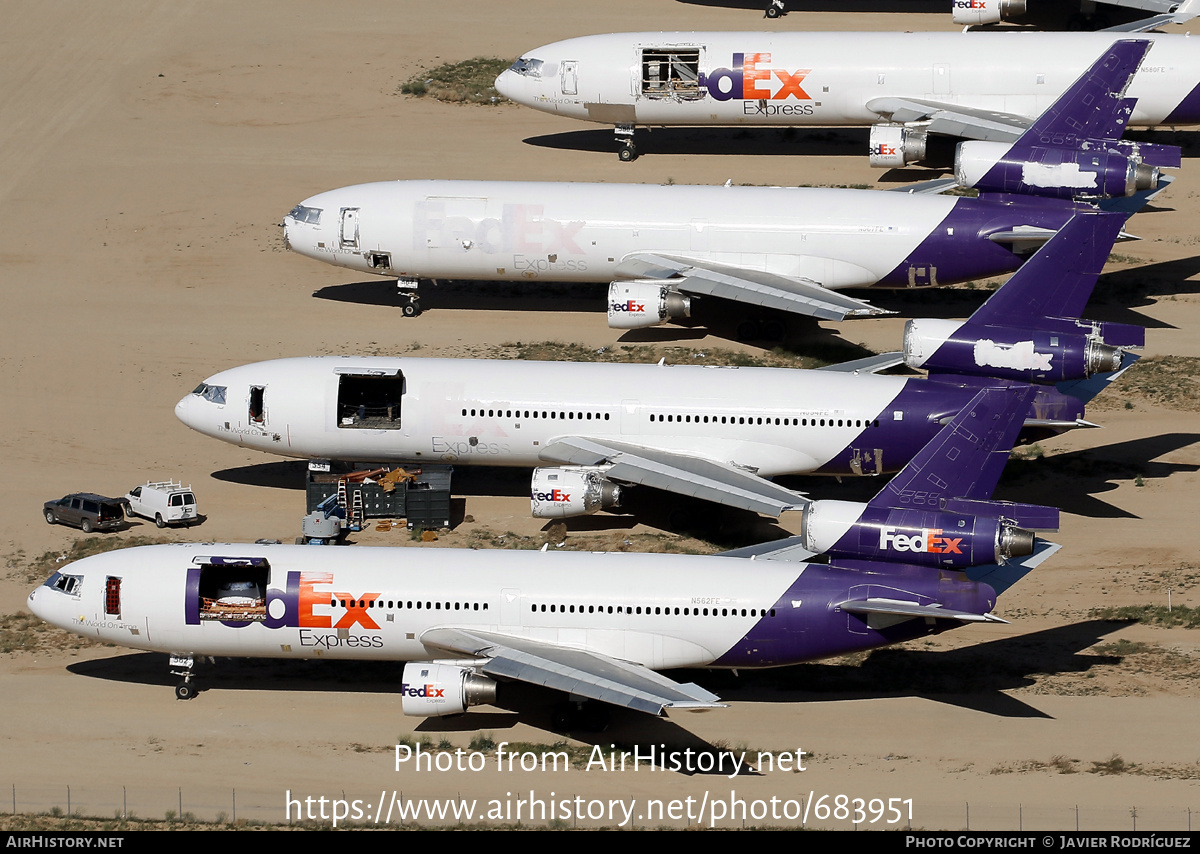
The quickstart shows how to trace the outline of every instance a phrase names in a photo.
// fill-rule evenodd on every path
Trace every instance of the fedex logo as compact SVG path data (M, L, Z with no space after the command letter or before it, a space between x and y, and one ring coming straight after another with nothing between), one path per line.
M407 683L402 683L401 692L403 696L437 699L444 699L445 695L445 689L437 687L431 684L427 684L419 686L412 686Z
M953 7L959 9L979 10L987 8L987 0L954 0Z
M880 528L879 548L883 550L891 549L901 552L949 554L962 554L960 547L963 537L953 538L941 537L943 529L922 529L920 534L910 535L898 533L896 528L889 527Z
M241 628L258 622L269 629L285 628L317 629L349 629L357 625L367 630L380 630L370 610L380 594L370 593L356 595L332 590L333 574L328 572L287 572L284 589L266 588L261 613L248 612L246 619L233 619L214 594L216 582L201 577L207 570L201 567L190 567L187 572L184 602L185 625L200 625L202 621L218 621L231 628ZM345 610L335 623L327 609L341 606ZM230 574L230 569L207 568L217 577Z
M893 157L897 155L897 146L880 143L870 147L870 155L875 156L882 156Z
M791 71L770 67L771 53L733 53L733 68L720 68L701 76L701 83L713 98L720 101L737 99L754 101L795 99L807 101L811 99L801 85L812 69Z
M611 303L611 311L616 312L645 313L645 304L636 302L631 300L624 303Z
M544 216L544 206L535 204L503 204L497 216L486 216L487 204L483 199L447 199L429 198L416 203L413 210L412 250L423 252L433 249L452 249L456 251L477 251L486 255L505 254L548 254L552 263L557 261L557 255L583 255L584 251L578 242L581 230L588 224L584 221L563 222Z
M534 492L531 497L536 501L566 502L570 502L571 498L569 494L557 489L547 492Z

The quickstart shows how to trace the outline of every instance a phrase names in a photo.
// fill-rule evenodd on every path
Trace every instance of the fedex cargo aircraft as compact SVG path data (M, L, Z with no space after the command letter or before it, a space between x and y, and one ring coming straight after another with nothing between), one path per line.
M885 168L923 160L929 134L1006 143L1016 139L1107 49L1123 37L1119 32L1015 32L916 33L804 32L619 33L573 38L528 51L496 79L496 88L508 98L541 111L616 127L622 161L637 157L633 136L635 126L869 126L871 163ZM1146 34L1154 44L1126 94L1137 101L1130 127L1200 124L1200 44L1183 34Z
M498 683L515 680L551 687L573 696L652 713L718 707L720 698L698 685L677 683L655 671L684 667L755 668L779 666L894 643L971 623L995 620L996 597L1058 547L1035 538L1033 531L1057 528L1057 509L990 500L1035 390L1026 384L980 390L889 485L869 502L814 502L799 537L716 556L367 548L325 549L279 545L181 544L143 547L93 556L62 568L28 596L29 609L50 623L103 642L169 653L180 700L194 697L193 665L206 656L405 660L401 688L404 713L433 717L463 712L468 706L496 702ZM828 562L806 563L821 552Z

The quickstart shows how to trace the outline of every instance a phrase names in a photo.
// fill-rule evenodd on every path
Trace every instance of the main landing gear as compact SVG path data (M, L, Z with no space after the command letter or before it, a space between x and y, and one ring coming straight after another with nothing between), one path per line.
M765 10L765 18L776 19L787 14L786 5L782 0L769 0Z
M398 294L403 301L402 312L405 317L414 317L421 314L420 298L417 290L419 279L411 279L399 278L397 282Z
M198 688L192 681L194 677L192 670L194 665L194 658L190 656L171 655L170 660L171 674L182 677L183 681L176 686L175 693L178 700L187 700L195 698Z
M623 125L615 126L615 134L619 149L618 153L619 159L623 162L631 162L638 157L638 152L634 140L634 125Z

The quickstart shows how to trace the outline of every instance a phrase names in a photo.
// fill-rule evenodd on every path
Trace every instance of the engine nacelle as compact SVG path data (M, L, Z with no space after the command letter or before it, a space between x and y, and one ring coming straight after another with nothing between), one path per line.
M904 338L904 361L908 367L1036 383L1051 383L1067 380L1084 379L1098 373L1107 373L1120 369L1124 354L1122 350L1082 333L1068 333L1060 331L975 325L968 322L918 317L906 323Z
M495 703L497 686L495 681L472 670L455 665L424 662L413 662L405 665L402 678L402 710L405 715L426 717L460 714L469 706Z
M691 299L656 280L635 280L624 282L614 282L610 283L608 306L608 321L610 328L633 329L660 325L670 320L681 317L690 317Z
M974 26L998 23L1003 20L1010 20L1025 14L1027 7L1026 0L952 0L952 18L954 23L965 26Z
M563 518L591 514L600 510L620 506L621 487L604 478L605 468L573 467L536 468L532 476L531 499L531 515L536 518Z
M922 160L925 156L928 134L924 130L897 125L876 124L871 127L869 143L870 165L877 168L898 168L910 163Z
M955 178L960 184L986 192L1011 193L1046 197L1100 199L1124 197L1159 187L1161 172L1157 167L1146 164L1141 159L1107 147L1103 141L1085 141L1076 149L1041 147L1022 148L1017 156L1010 154L1011 143L968 141L957 145L955 161Z
M944 512L936 509L936 501L930 509L874 509L854 502L817 501L804 513L801 532L806 549L836 557L918 564L954 569L993 564L1005 559L1033 554L1034 533L997 518ZM920 496L912 496L914 503L919 503Z

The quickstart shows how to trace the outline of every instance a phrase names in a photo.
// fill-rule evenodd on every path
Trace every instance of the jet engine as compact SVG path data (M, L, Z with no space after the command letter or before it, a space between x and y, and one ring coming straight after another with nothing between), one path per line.
M494 703L496 699L497 685L495 681L472 670L451 664L423 662L413 662L405 665L402 678L402 710L405 715L426 717L451 715L462 713L469 706Z
M1027 8L1026 0L952 0L952 18L954 23L965 26L976 26L996 23L1024 15Z
M961 185L975 188L982 192L1014 193L1059 198L1104 199L1131 196L1138 192L1158 188L1162 176L1159 168L1143 161L1141 157L1110 147L1101 141L1084 141L1077 149L1042 147L1023 148L1016 156L1009 155L1010 143L971 141L958 144L955 159L955 178Z
M535 468L532 476L531 499L532 516L536 518L563 518L591 514L600 510L619 506L621 497L621 487L605 478L603 468L574 467Z
M1084 379L1095 374L1116 371L1122 366L1124 352L1085 332L1086 326L1073 332L1059 330L973 325L965 322L939 319L920 318L907 321L904 336L904 361L908 367L1038 383Z
M656 280L634 280L625 282L614 282L610 283L608 306L608 323L611 328L634 329L660 325L670 320L681 317L690 317L691 299Z
M1033 554L1034 533L999 518L943 512L935 508L877 509L856 502L817 501L804 513L801 532L806 549L836 557L909 563L955 569L997 563L1005 559ZM920 496L915 494L913 501L918 504Z
M878 168L897 168L925 159L928 135L924 130L900 125L879 124L871 126L869 145L870 166Z

